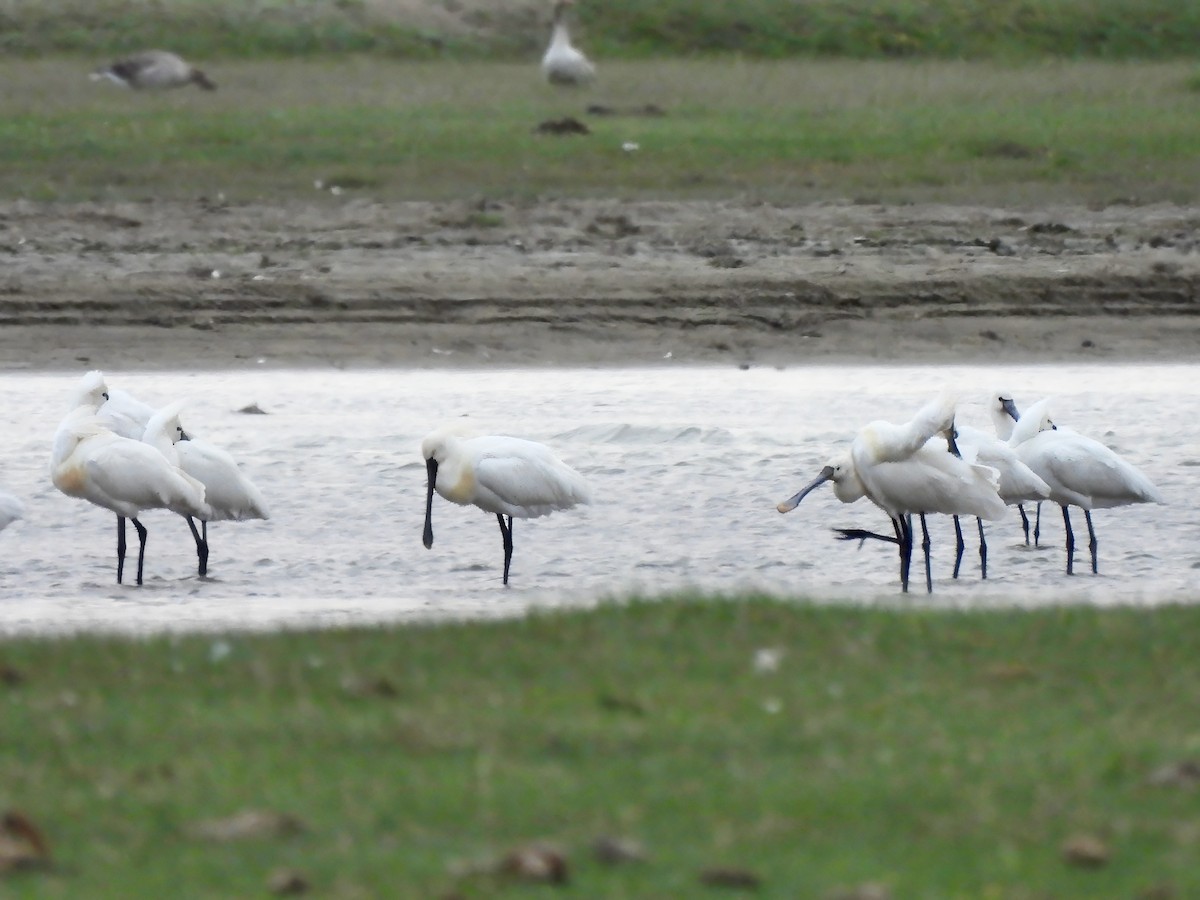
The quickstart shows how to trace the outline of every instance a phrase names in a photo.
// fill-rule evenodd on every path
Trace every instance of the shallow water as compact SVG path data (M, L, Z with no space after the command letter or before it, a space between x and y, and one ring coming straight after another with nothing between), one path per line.
M143 517L150 532L144 587L115 584L115 516L55 491L46 474L51 439L78 374L6 375L8 402L0 412L0 485L26 501L26 518L0 534L0 634L98 630L131 631L336 625L418 618L509 615L531 606L575 606L636 592L757 590L829 600L971 606L1073 602L1138 603L1193 599L1200 558L1192 500L1200 479L1200 366L917 367L678 368L485 371L258 371L195 374L109 373L109 382L155 404L190 397L184 427L232 452L268 498L271 521L211 525L210 579L196 578L194 545L182 519L158 510ZM961 389L960 420L990 431L982 400L996 387L1011 391L1022 406L1051 393L1055 420L1104 441L1148 473L1168 503L1096 512L1101 575L1065 576L1061 512L1043 506L1043 547L1023 547L1018 516L989 525L989 579L978 579L977 542L970 528L962 578L952 581L953 535L949 519L932 518L935 594L898 594L894 547L836 542L831 525L891 530L886 517L865 501L845 507L823 488L785 517L773 507L815 476L826 458L872 418L903 421L947 382ZM592 481L596 504L537 520L516 520L511 584L500 584L502 553L495 517L434 498L434 548L422 547L425 472L418 442L431 427L464 415L482 431L511 433L546 442ZM1075 570L1087 573L1086 527L1076 514L1080 545ZM254 402L268 415L236 413Z

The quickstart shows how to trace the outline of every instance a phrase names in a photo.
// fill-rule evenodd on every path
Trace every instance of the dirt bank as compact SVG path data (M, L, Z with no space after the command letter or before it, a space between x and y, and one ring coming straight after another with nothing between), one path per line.
M840 360L1194 359L1200 340L1200 209L1166 206L1014 210L968 207L832 204L785 208L727 203L624 203L616 201L550 201L527 205L410 203L383 205L325 195L315 204L230 206L217 201L96 205L0 203L0 368L234 366L248 363L361 365L622 364L664 360L783 364Z

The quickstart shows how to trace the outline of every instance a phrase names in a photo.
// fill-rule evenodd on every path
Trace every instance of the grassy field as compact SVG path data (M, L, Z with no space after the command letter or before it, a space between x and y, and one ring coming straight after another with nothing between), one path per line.
M1113 59L1193 59L1200 26L1200 5L1174 0L806 0L659 0L653 4L632 0L580 0L577 13L585 46L604 59L724 54L774 58L806 56L981 58L1091 57ZM488 0L299 0L8 0L0 6L0 52L32 54L50 52L114 53L159 45L199 57L247 57L367 52L406 58L515 59L542 45L547 35L550 0L515 0L501 5Z
M1200 93L1188 63L1042 63L1025 66L958 62L808 62L684 61L608 63L591 93L560 92L541 83L534 64L395 63L359 57L335 60L224 63L208 69L220 91L143 95L86 80L88 65L73 58L0 62L8 103L0 124L0 197L70 199L225 196L233 200L317 199L316 180L371 199L578 196L771 199L946 200L1108 202L1200 199ZM550 137L533 133L537 122L566 115L582 118L594 131L585 137ZM667 115L587 116L588 102L631 112L653 103Z
M824 608L753 600L720 602L680 599L502 622L255 636L118 639L8 640L0 649L3 666L5 803L40 824L53 848L53 868L7 876L0 889L31 897L223 897L263 895L269 873L283 866L301 872L319 897L489 897L512 892L505 879L477 870L506 851L534 840L552 842L567 856L570 880L556 895L593 898L701 896L700 872L720 865L757 876L759 897L823 897L868 881L888 886L894 898L1200 897L1200 827L1193 790L1155 783L1154 772L1196 757L1200 608L937 613ZM299 833L221 842L196 835L196 824L249 808L295 816ZM606 867L588 849L599 834L637 840L648 853L643 862ZM1065 861L1063 843L1083 835L1101 842L1109 856L1090 868Z

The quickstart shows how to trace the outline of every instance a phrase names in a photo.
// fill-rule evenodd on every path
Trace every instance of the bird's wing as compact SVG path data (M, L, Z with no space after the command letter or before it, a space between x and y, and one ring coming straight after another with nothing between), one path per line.
M486 452L475 464L476 485L501 503L504 508L496 510L519 517L535 517L590 501L590 492L584 478L558 459L546 448L530 442L522 442L517 452L507 452L503 444Z
M231 455L214 445L195 440L186 440L174 444L183 471L206 486L205 500L212 507L214 519L234 519L269 518L263 498L257 487L244 475Z

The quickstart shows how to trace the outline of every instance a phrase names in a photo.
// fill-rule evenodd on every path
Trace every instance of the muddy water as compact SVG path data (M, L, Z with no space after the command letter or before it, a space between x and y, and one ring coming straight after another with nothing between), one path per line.
M212 525L209 579L197 579L193 543L182 519L158 510L143 517L150 531L144 587L114 584L114 515L58 494L46 477L50 441L78 373L4 376L7 401L0 410L0 486L25 499L27 517L0 534L0 633L100 630L132 631L334 625L419 618L510 615L534 605L573 606L634 592L763 590L782 595L859 602L930 602L947 606L1191 600L1200 570L1200 543L1194 507L1200 475L1200 366L893 367L679 368L496 371L324 370L109 374L109 382L154 403L189 397L184 426L235 454L269 500L271 521ZM903 420L946 382L962 390L961 420L990 430L982 398L1000 386L1024 404L1051 393L1055 418L1106 442L1144 470L1162 489L1168 504L1097 512L1101 575L1065 576L1061 513L1045 506L1042 548L1023 547L1018 517L989 525L990 578L980 581L971 531L962 578L951 581L952 531L948 520L933 520L935 594L898 595L894 548L880 544L858 548L831 539L831 525L889 529L885 516L865 501L845 507L824 489L783 517L773 507L816 474L825 459L870 419ZM435 500L433 549L421 546L425 473L418 449L421 436L438 423L467 416L482 432L501 431L547 442L592 481L597 501L591 507L515 524L512 584L500 586L501 543L494 516ZM253 402L267 415L238 413ZM1077 571L1087 571L1086 550L1077 557Z

